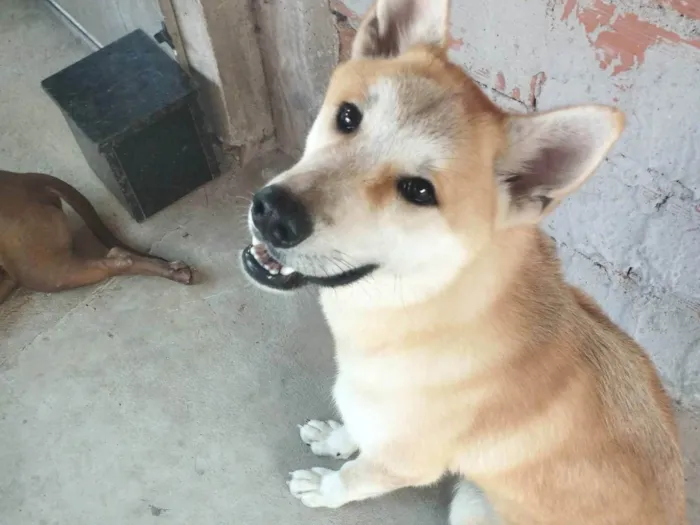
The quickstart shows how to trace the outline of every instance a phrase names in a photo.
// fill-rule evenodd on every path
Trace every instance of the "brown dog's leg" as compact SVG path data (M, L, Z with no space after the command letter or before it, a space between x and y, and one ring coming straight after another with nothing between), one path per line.
M26 272L19 277L23 285L32 290L44 292L56 292L80 287L95 284L114 276L133 275L139 275L163 277L184 284L189 284L192 279L192 272L184 263L178 262L169 263L158 259L133 254L121 248L112 248L104 258L84 259L71 255L59 260L55 259L49 264L45 264L41 271Z
M154 276L166 278L182 284L190 284L192 280L192 270L184 263L180 261L170 262L159 259L134 254L122 248L112 248L102 262L114 268L117 273L114 275L135 275Z

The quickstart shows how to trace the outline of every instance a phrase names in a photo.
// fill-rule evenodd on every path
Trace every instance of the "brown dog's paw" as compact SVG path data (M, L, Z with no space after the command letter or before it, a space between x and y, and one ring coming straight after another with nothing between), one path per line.
M191 284L193 279L193 270L188 265L181 261L176 261L169 263L169 275L172 280L182 284Z

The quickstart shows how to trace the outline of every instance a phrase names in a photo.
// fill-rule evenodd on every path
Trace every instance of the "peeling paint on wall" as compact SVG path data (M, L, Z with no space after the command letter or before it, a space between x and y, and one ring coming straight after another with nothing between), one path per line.
M573 13L576 19L584 28L589 41L595 50L600 67L604 70L612 69L611 75L615 76L644 64L645 54L650 47L664 43L688 45L700 49L700 38L684 38L677 32L641 19L636 13L624 12L613 4L599 0L595 0L591 3L579 0L566 0L561 20L569 20ZM697 18L700 8L685 0L664 0L664 2L682 15Z
M452 33L451 31L448 37L448 47L453 50L459 50L464 47L465 43L463 38L455 38Z
M503 71L498 71L492 83L488 70L479 70L476 75L472 71L472 75L478 82L481 77L488 77L487 87L490 87L498 93L523 104L528 111L532 111L537 109L537 100L547 79L545 72L541 71L533 75L530 79L526 98L522 97L523 90L517 85L509 88L505 75Z
M547 78L546 74L543 72L539 72L532 76L530 83L530 90L529 95L528 104L531 109L537 109L537 100L541 93L545 82Z
M662 0L661 3L667 5L679 13L680 15L689 17L695 20L700 20L700 3L696 0Z
M501 71L499 71L496 76L496 79L494 84L494 88L502 93L505 92L506 87L506 83L504 73Z

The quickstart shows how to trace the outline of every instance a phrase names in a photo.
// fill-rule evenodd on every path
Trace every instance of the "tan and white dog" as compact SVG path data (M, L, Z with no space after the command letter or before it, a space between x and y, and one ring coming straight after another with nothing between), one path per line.
M450 512L451 525L678 525L686 523L682 465L672 407L648 358L630 337L617 328L588 296L564 282L554 248L536 223L591 175L623 130L623 114L605 106L580 106L526 116L506 114L491 103L470 78L447 58L448 1L442 0L379 0L365 17L354 42L352 59L336 70L300 161L255 194L249 217L254 243L241 253L246 273L267 289L292 290L308 284L320 285L322 306L335 339L338 370L334 396L344 423L312 421L301 427L301 437L317 455L351 458L337 471L318 468L293 472L289 490L307 506L333 508L405 487L433 484L449 471L461 476Z

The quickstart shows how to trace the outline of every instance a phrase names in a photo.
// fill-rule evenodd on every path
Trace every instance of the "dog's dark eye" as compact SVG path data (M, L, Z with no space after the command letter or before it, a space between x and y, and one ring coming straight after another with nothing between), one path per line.
M399 179L397 186L399 192L404 199L413 204L424 206L433 206L437 205L437 201L434 187L431 182L423 178L417 177L403 177Z
M347 102L343 102L339 108L336 118L337 129L342 133L349 134L355 131L359 126L362 120L362 114L359 108L354 104Z

